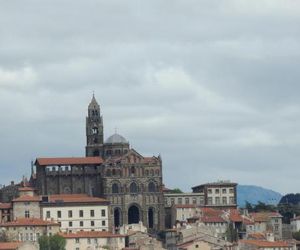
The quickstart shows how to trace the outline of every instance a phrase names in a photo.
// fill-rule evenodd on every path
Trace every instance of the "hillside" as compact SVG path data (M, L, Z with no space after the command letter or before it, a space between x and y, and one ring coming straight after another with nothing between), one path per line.
M238 197L237 198L238 204L241 208L242 207L244 206L246 201L247 201L252 204L256 204L260 201L267 204L272 204L277 205L282 197L283 196L279 193L272 190L257 186L249 185L238 185L237 189L237 193Z

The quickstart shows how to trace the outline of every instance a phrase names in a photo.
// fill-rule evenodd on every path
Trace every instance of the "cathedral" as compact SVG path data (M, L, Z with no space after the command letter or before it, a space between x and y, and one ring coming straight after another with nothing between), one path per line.
M164 227L164 204L162 188L162 162L160 156L144 157L131 147L127 139L116 133L110 136L104 142L104 127L100 107L93 94L92 99L88 107L88 113L86 119L86 138L85 157L47 158L37 158L35 163L36 167L36 187L40 195L86 193L93 196L102 197L106 198L110 203L110 222L112 229L117 228L122 225L136 223L142 221L145 226L154 231L162 230Z

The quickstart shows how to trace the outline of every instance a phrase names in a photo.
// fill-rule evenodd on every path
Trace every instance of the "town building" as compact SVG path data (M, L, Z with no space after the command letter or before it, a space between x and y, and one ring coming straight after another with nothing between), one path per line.
M193 223L195 224L185 225L176 229L166 230L165 235L165 248L172 250L182 249L192 250L196 249L211 250L215 249L222 250L220 249L226 250L230 250L237 249L233 244L219 237L215 236L214 232L212 231L201 223Z
M295 217L291 219L292 232L299 232L300 230L300 216L293 216Z
M165 207L170 207L173 205L189 205L204 206L204 193L176 193L164 192Z
M250 217L253 221L254 223L254 227L252 231L253 232L257 233L258 232L265 233L263 232L271 231L274 235L275 240L281 240L282 238L282 215L277 212L259 212L257 213L250 213Z
M236 190L237 184L229 181L217 181L219 182L208 183L192 187L193 192L196 193L203 193L204 195L204 206L211 207L216 207L221 209L236 208L237 206L237 192Z
M0 242L0 250L38 250L38 245L31 242L21 242L17 241L19 242Z
M60 227L59 223L52 221L46 221L39 218L17 218L17 219L9 222L5 222L0 224L0 228L1 228L5 229L9 240L13 241L17 241L26 242L26 241L37 242L39 237L43 235L45 235L50 236L58 233Z
M40 205L42 213L42 219L49 221L56 221L60 223L60 230L63 232L90 231L109 231L109 216L108 201L102 198L95 197L91 197L85 194L64 194L60 195L55 195L43 196L41 200Z
M66 250L84 250L91 249L89 250L98 249L107 249L116 250L123 249L125 246L125 235L115 234L109 233L111 232L95 231L78 231L80 232L72 233L61 233L60 235L66 239Z
M12 217L12 204L10 203L0 203L0 223L10 221Z
M138 223L140 220L148 228L156 231L164 228L164 206L162 174L162 161L160 156L144 157L131 147L128 141L122 136L116 133L109 137L104 142L104 126L100 108L94 96L93 97L88 107L88 114L86 118L86 135L87 143L85 149L86 153L86 157L70 158L37 158L35 163L36 169L36 175L35 183L40 195L65 194L73 194L84 193L93 196L106 198L110 203L110 220L113 227L117 228L124 224Z
M281 241L275 241L257 240L240 240L239 243L239 249L248 250L293 250L293 245L288 244L287 242Z

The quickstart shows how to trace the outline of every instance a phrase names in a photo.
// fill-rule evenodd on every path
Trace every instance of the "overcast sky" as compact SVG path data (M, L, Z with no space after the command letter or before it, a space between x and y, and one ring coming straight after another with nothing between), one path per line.
M273 189L282 193L299 192L300 158L300 1L294 0L238 0L232 1L208 0L108 1L55 1L22 1L10 0L0 2L0 184L8 184L11 180L20 181L23 175L30 175L30 161L36 157L83 156L85 144L85 119L88 104L94 90L103 115L106 139L115 129L130 141L132 147L142 154L148 156L161 154L163 160L164 182L168 188L178 187L188 192L193 185L219 180L229 180L243 184L254 184Z

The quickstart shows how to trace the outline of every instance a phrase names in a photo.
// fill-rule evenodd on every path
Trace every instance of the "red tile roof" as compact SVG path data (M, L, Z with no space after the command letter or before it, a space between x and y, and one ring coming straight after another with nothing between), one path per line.
M202 213L206 216L221 216L223 212L221 210L217 209L204 207L205 208L201 208Z
M243 223L246 225L254 225L254 221L251 220L245 217L243 217Z
M64 165L92 165L101 164L103 163L103 159L100 157L68 157L64 158L37 158L35 163L41 166L45 166Z
M115 234L112 233L107 231L78 231L80 232L72 233L60 233L61 236L65 238L116 238L125 237L125 235Z
M24 195L12 200L14 202L38 202L42 199L38 196Z
M12 208L12 204L10 203L0 203L0 209L8 209Z
M289 247L289 244L285 242L281 241L274 241L274 242L258 240L242 240L239 242L246 244L253 245L259 247L265 247L269 248L274 247L274 248L279 247Z
M262 233L250 233L249 235L248 233L248 238L254 240L265 240L266 238L264 234Z
M61 201L65 203L96 203L94 202L101 203L105 203L109 201L107 199L101 198L88 196L87 194L59 194L55 195L49 195L48 198L50 203L53 202Z
M55 203L59 201L66 203L106 203L109 201L103 198L95 197L88 196L87 194L57 194L55 195L48 195L48 201L45 203ZM24 195L13 200L13 202L38 202L42 201L42 196L36 196ZM0 207L1 209L1 204Z
M231 209L230 212L229 216L229 220L233 222L243 222L243 217L242 217L237 209Z
M48 221L37 218L18 218L18 219L13 221L1 223L0 226L4 227L21 226L40 226L55 225L59 226L59 224L55 222L51 221Z
M22 243L23 242L0 242L0 250L14 250L18 248Z
M201 221L205 223L224 223L226 222L222 217L218 216L203 216L205 217L201 217L200 220Z
M256 213L252 213L250 214L253 218L255 222L267 222L270 218L277 217L282 217L282 215L281 215L277 212L260 212Z

